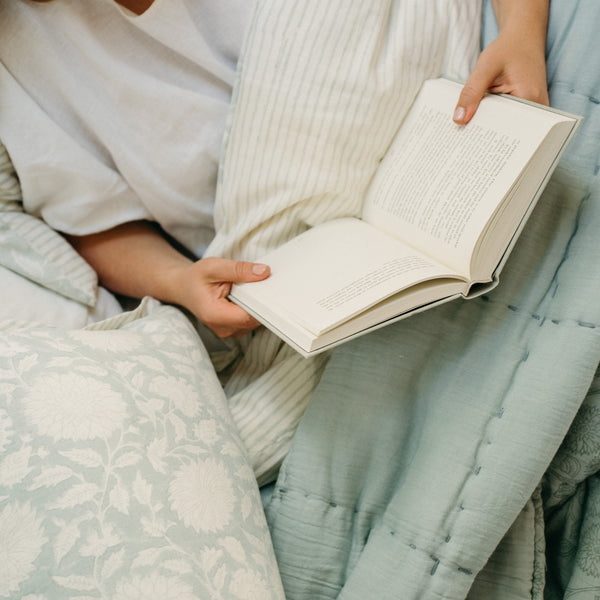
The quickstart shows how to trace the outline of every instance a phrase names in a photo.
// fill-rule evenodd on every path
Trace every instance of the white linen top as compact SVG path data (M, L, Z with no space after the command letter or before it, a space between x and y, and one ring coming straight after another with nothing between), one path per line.
M0 0L0 136L11 156L21 182L25 210L44 219L53 229L77 235L98 232L131 220L148 219L158 222L168 233L200 257L213 235L213 207L219 156L241 44L252 7L252 0L158 0L139 17L110 0L54 0L46 4L22 0Z

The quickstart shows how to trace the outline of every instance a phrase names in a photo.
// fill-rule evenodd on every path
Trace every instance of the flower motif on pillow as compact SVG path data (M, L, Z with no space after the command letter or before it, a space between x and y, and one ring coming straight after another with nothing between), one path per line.
M176 473L169 487L169 498L171 506L185 524L198 532L216 532L223 529L229 525L234 507L233 487L229 471L223 462L211 457L206 459L201 459L181 467Z
M107 439L118 429L122 428L128 413L124 397L107 383L101 380L84 373L45 373L33 380L28 396L23 400L24 414L28 422L33 425L40 435L46 435L58 441L62 439L76 441L98 438Z
M12 422L5 409L0 409L0 453L3 453L5 449L9 444L14 433L12 426Z
M43 528L43 520L29 503L12 502L6 505L0 512L0 538L3 542L0 546L0 597L6 597L19 589L19 584L33 573L36 567L35 561L39 556L44 545L48 541Z
M154 573L146 577L135 576L131 579L119 581L116 587L116 597L120 600L197 600L197 596L194 593L192 587L177 577L167 577Z

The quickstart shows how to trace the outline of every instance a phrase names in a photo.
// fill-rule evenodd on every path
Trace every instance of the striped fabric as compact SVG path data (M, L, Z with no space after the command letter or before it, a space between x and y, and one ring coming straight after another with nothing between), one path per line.
M97 286L97 276L93 270L60 235L51 229L42 221L22 211L20 186L11 162L4 145L0 143L0 244L2 251L0 258L0 265L66 297L88 306L94 306L96 302Z
M12 163L3 144L0 143L0 211L16 210L20 210L21 191L19 182L13 168Z
M252 260L313 225L336 217L360 215L362 198L379 163L423 80L443 73L455 79L466 79L477 55L479 40L480 0L382 0L371 2L344 0L290 2L285 0L265 0L258 2L241 59L239 80L234 93L234 108L222 160L215 213L217 235L207 254ZM234 418L238 424L260 482L272 478L327 360L323 355L306 361L263 329L254 336L226 388Z

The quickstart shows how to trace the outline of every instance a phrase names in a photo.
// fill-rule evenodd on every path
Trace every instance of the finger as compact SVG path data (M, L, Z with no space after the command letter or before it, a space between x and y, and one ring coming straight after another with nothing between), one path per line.
M208 280L215 283L220 282L229 282L238 283L259 281L267 278L270 274L270 269L266 264L232 260L219 258L208 258L201 260L205 269L205 274Z
M454 123L465 124L469 122L475 113L481 100L489 88L496 78L496 73L485 66L480 59L471 75L466 82L461 91L453 116Z

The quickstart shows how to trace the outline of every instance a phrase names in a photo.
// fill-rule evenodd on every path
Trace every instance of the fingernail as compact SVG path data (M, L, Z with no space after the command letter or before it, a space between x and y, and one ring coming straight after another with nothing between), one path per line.
M262 275L266 272L268 267L266 265L262 264L254 264L252 268L252 270L253 274L258 275Z
M464 107L458 106L460 107L456 107L455 112L454 110L453 120L456 121L461 121L464 119L465 115L465 111Z

